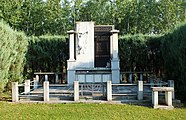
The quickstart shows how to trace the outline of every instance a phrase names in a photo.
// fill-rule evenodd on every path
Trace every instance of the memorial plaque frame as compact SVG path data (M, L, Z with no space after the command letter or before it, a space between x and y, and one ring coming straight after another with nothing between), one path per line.
M110 51L110 38L111 34L110 32L114 27L111 25L107 25L109 26L95 26L94 29L94 37L95 49L95 53L94 51L95 55L94 54L95 58L94 61L95 68L101 67L104 68L110 68L110 56L111 58Z

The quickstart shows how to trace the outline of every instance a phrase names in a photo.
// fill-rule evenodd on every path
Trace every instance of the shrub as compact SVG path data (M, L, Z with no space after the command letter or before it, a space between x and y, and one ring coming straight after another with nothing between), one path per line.
M164 67L166 71L166 75L167 79L172 79L176 80L175 83L176 86L175 86L178 97L179 98L183 100L186 99L186 61L186 25L185 23L178 26L178 27L171 32L166 34L163 38L162 48L164 63Z
M66 41L66 37L64 36L42 36L38 37L30 37L29 40L28 52L26 56L27 62L25 69L26 72L28 73L41 72L39 71L46 72L62 72L65 70L66 62L68 55L68 45Z
M1 21L0 24L0 63L0 91L4 90L4 88L7 84L8 83L12 81L17 81L21 82L23 79L23 75L22 75L24 63L25 61L25 56L27 49L28 41L27 43L27 38L24 34L11 29L10 27Z
M139 34L135 35L129 35L121 36L119 39L119 48L120 66L122 71L150 71L158 73L161 69L162 72L162 60L160 47L161 45L161 35L146 35Z

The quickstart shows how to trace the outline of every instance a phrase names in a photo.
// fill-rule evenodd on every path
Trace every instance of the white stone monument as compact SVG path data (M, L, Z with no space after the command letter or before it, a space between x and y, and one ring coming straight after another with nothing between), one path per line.
M77 22L76 25L75 31L71 30L67 32L70 36L69 41L69 57L71 57L67 61L67 76L68 84L73 84L74 81L85 82L106 82L112 79L112 83L119 83L120 81L120 71L118 53L118 30L115 30L113 25L106 25L96 26L94 22Z

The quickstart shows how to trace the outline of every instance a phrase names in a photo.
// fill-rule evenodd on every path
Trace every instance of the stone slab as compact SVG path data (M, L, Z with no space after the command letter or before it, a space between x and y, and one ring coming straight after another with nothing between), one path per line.
M153 106L154 109L164 109L171 110L175 108L172 106L160 105L156 106Z
M153 91L174 91L174 88L172 87L152 87Z

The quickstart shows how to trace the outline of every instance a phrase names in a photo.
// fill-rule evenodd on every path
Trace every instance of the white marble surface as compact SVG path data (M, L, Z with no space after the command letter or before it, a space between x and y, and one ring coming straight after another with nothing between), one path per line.
M76 34L77 32L76 37L76 68L94 68L94 22L77 22L76 25Z

